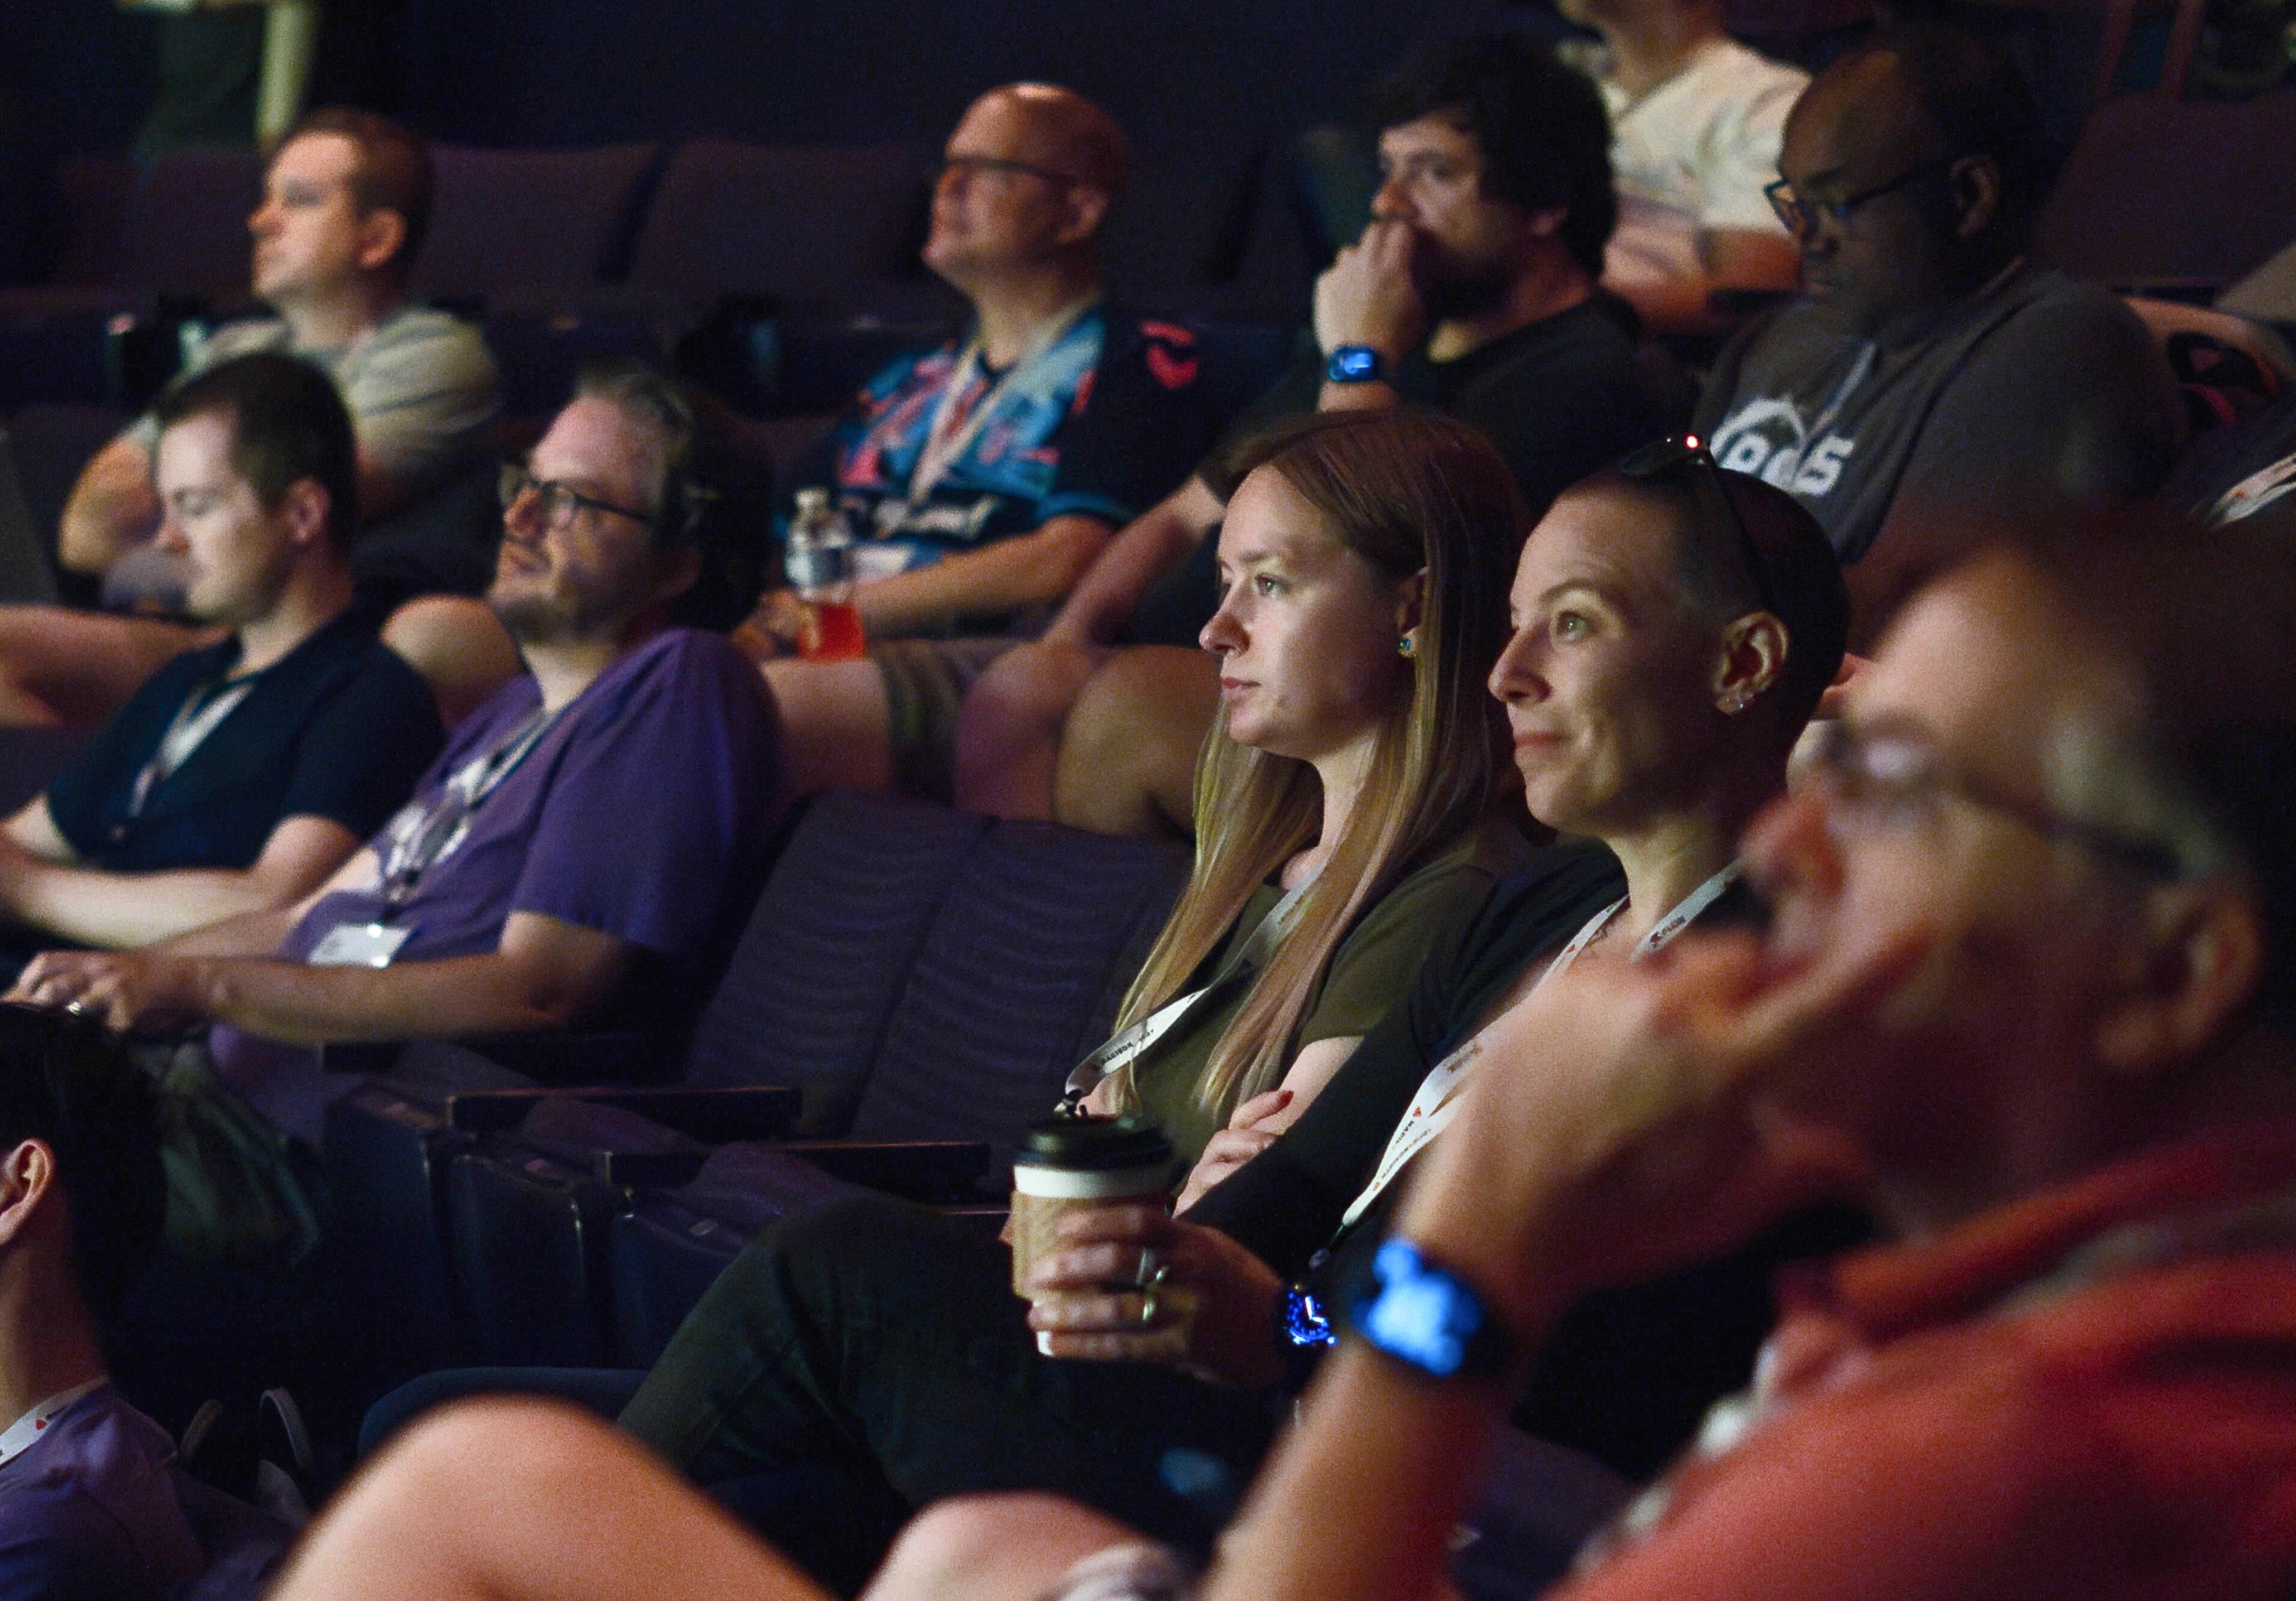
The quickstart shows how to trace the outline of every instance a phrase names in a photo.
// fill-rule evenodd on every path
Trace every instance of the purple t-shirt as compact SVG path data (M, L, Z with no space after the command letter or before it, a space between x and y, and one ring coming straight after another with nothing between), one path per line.
M0 1465L0 1601L163 1601L199 1574L206 1559L178 1499L171 1439L155 1424L131 1407L107 1385L71 1403L26 1450Z
M607 668L562 714L535 746L477 807L463 841L427 871L390 923L412 930L393 964L494 951L511 912L532 912L597 931L674 960L693 956L715 924L722 894L758 838L770 784L770 734L757 668L719 635L669 629ZM541 704L534 678L521 676L464 722L417 788L411 808L427 808L457 768L504 743ZM337 924L381 921L383 898L379 889L337 892L320 900L286 939L280 956L302 960ZM388 826L372 845L387 855Z
M744 881L763 843L775 787L774 729L756 667L719 635L672 628L617 661L569 705L524 757L478 804L463 840L428 869L390 922L410 931L391 965L493 952L512 912L536 913L615 936L674 965L696 958L718 923L728 888ZM223 1079L272 1119L299 1133L316 1113L302 1102L316 1089L283 1057L310 1060L219 1026L209 1039ZM464 764L502 745L540 706L539 686L522 676L463 722L418 786L410 808L427 807ZM382 920L380 887L332 893L317 903L282 944L281 957L303 960L335 926ZM387 858L391 827L388 824L370 846Z

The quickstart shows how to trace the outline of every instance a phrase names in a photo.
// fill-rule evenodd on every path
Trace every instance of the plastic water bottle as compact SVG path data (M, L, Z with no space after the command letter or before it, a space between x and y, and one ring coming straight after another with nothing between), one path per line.
M784 550L785 575L807 609L799 643L800 655L812 660L853 660L866 653L862 620L854 602L854 538L843 514L833 506L826 489L810 488L797 491L795 513L789 526Z

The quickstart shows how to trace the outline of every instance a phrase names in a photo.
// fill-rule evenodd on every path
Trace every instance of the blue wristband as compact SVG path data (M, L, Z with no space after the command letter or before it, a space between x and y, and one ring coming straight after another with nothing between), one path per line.
M1376 1351L1426 1375L1439 1379L1494 1376L1506 1372L1513 1359L1513 1342L1493 1317L1479 1293L1462 1277L1424 1260L1408 1242L1396 1237L1381 1244L1372 1265L1373 1287L1354 1305L1350 1319L1355 1332Z
M1342 345L1332 349L1324 375L1328 382L1343 384L1384 382L1387 377L1385 359L1376 349L1361 345Z

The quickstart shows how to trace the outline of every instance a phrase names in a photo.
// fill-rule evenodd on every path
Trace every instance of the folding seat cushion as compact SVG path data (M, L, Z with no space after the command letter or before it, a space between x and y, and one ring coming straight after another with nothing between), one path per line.
M837 308L856 304L872 283L916 276L915 252L922 243L929 155L909 144L759 147L709 138L684 146L670 159L654 192L636 245L629 281L631 289L660 302L693 308L710 307L728 295L761 297L782 308Z
M660 160L660 146L647 142L579 151L500 151L445 146L433 149L438 180L429 237L416 263L414 286L420 295L493 299L593 289L619 275L649 177Z
M1002 1186L1004 1163L1027 1126L1049 1112L1071 1067L1107 1035L1121 998L1185 879L1188 858L1178 850L1042 824L999 822L975 848L919 951L853 1121L854 1136L870 1139L972 1139L990 1142L999 1163L991 1184Z
M990 825L988 820L920 802L836 792L816 797L775 867L721 982L695 1026L684 1080L695 1087L773 1084L798 1087L807 1095L800 1132L834 1136L849 1127L865 1077L877 1058L908 972L964 859Z

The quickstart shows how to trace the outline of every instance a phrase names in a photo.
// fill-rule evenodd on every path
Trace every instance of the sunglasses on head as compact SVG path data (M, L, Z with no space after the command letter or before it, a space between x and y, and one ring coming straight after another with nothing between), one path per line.
M1628 479L1654 480L1687 468L1696 469L1710 482L1726 510L1739 543L1743 565L1764 610L1779 612L1766 559L1751 536L1728 485L1728 474L1721 468L1705 442L1696 435L1685 434L1658 440L1634 450L1618 463L1617 470Z

